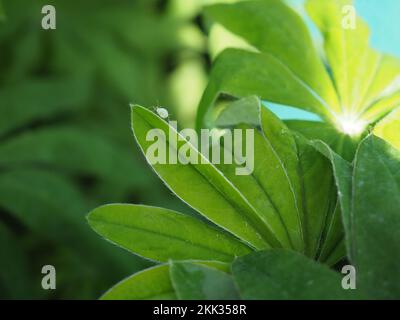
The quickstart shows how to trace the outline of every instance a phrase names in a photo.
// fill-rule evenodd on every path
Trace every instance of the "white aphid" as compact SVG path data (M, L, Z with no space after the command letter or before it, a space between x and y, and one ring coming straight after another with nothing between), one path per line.
M169 117L169 113L167 109L161 107L157 107L156 110L157 114L162 118L165 119Z

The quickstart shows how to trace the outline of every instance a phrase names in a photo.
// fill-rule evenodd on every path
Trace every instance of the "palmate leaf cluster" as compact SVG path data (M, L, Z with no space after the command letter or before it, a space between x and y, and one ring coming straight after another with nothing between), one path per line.
M129 137L129 127L125 125L129 110L126 103L132 100L151 105L168 99L169 72L181 61L168 61L179 52L196 52L200 49L183 42L178 37L180 30L190 25L190 21L171 17L159 1L80 1L51 1L56 8L57 30L45 30L41 29L42 8L48 1L6 0L1 2L0 19L0 275L0 298L94 298L118 279L151 264L118 250L94 236L82 217L89 209L102 203L128 201L167 203L172 207L180 207L149 172L141 159L135 155L134 145ZM55 265L57 272L57 291L41 290L41 267L46 264Z
M228 48L217 57L198 112L198 127L255 128L255 168L250 176L236 176L233 165L195 164L152 164L154 171L176 195L206 219L199 219L161 208L132 205L107 205L94 210L88 216L89 224L97 233L133 253L157 261L159 265L123 280L103 295L104 299L363 299L400 298L400 235L398 231L400 226L400 152L398 148L399 60L377 52L369 47L367 27L360 18L355 29L344 29L340 19L343 5L351 5L350 1L309 0L306 5L308 12L319 28L324 39L324 58L317 53L308 30L296 12L279 0L260 0L216 5L206 8L206 15L245 40L249 45L246 50ZM153 112L136 105L132 109L132 130L137 143L144 152L151 143L146 140L146 133L154 127L166 132L175 130ZM325 122L281 121L261 103L259 98L305 109L320 115ZM356 267L357 290L344 290L341 285L342 276L332 267L340 260ZM236 100L222 111L213 108L221 94ZM191 152L199 152L190 145Z

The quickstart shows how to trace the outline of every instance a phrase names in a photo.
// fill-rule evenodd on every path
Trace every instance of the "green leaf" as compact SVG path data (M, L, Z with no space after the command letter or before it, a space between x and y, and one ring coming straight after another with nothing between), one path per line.
M392 111L400 105L400 92L388 96L381 99L380 99L365 111L362 117L371 123L374 123Z
M209 110L221 93L228 94L237 97L243 97L256 95L265 100L288 105L299 107L318 114L326 118L333 118L332 112L324 101L319 97L300 79L280 61L269 54L248 52L244 50L236 49L226 49L215 61L210 76L210 80L199 105L197 117L197 128L202 127L204 121L210 121L206 118Z
M400 108L397 108L392 112L380 121L373 129L373 133L377 136L392 144L393 147L400 149Z
M369 31L367 25L359 18L355 16L355 26L352 25L349 12L350 8L354 9L352 0L336 0L330 1L308 0L306 6L308 12L321 31L324 37L324 46L328 61L334 77L336 86L340 97L342 109L346 111L359 112L362 105L363 100L374 77L379 64L380 55L369 47ZM342 12L348 12L347 16Z
M400 225L400 218L398 211L400 200L400 152L375 136L369 135L359 146L353 166L334 153L323 142L316 142L315 146L332 161L336 183L338 188L346 237L347 250L351 261L356 266L358 286L372 298L398 298L400 294L400 273L399 260L395 257L400 250L399 244L400 240L397 231Z
M252 251L235 238L192 217L166 209L136 205L107 205L96 209L88 215L89 224L97 233L116 244L138 255L159 261L166 261L170 259L183 260L187 259L200 260L216 260L230 262L237 256L245 254Z
M239 298L236 288L231 275L215 269L211 267L185 262L171 262L170 273L173 286L179 299L188 300L231 300Z
M323 61L317 54L306 26L299 16L281 0L261 0L257 1L243 1L232 4L218 4L206 8L206 14L233 33L247 41L249 45L258 49L249 51L230 48L221 53L214 63L209 82L199 105L196 128L212 125L211 108L221 94L226 94L238 98L256 95L265 100L300 108L316 113L329 123L332 128L332 148L349 161L353 158L356 144L369 125L373 124L388 113L400 103L400 84L399 80L400 60L394 57L376 52L369 46L369 31L367 25L355 15L351 0L333 0L329 1L311 0L307 1L307 10L322 33L327 61ZM352 17L355 22L354 29L351 22ZM349 151L345 149L351 147Z
M358 291L344 290L341 285L342 277L337 273L331 270L327 267L307 258L301 254L285 250L271 250L256 252L236 259L232 266L232 273L235 281L239 289L240 296L244 299L260 300L265 299L292 300L304 300L347 299L356 298L361 296Z
M352 244L354 248L353 262L357 269L359 287L368 292L372 297L382 299L400 299L400 261L397 256L400 251L400 216L399 212L400 204L400 151L393 148L382 140L371 135L362 142L359 148L354 165L353 179L352 210L351 215L353 222Z
M377 102L381 101L385 98L389 97L396 93L399 93L400 89L400 80L399 76L400 72L400 60L397 58L386 54L382 54L379 61L379 65L376 72L375 76L368 90L368 93L365 98L363 104L366 108L365 112L368 112L368 109L377 109Z
M325 222L332 215L336 201L334 195L336 191L334 186L333 179L329 162L315 150L304 138L292 134L282 121L281 121L271 112L265 108L261 108L261 120L263 132L280 161L282 167L290 188L287 193L280 192L280 204L278 207L283 208L288 205L288 199L293 202L292 209L287 211L282 217L286 221L285 225L290 233L302 232L307 254L314 257L317 253L322 241Z
M174 300L177 298L170 279L169 270L169 265L161 265L141 271L135 274L126 279L123 280L106 292L101 298L103 300Z
M238 188L255 209L263 223L268 228L270 235L269 242L275 247L294 248L303 249L303 240L297 235L302 231L298 224L292 233L288 232L285 222L293 222L295 207L292 201L279 201L283 199L283 194L291 196L290 186L285 175L284 170L273 150L260 132L254 130L254 146L250 146L254 151L254 169L250 175L236 175L235 168L231 165L222 163L217 166L236 188ZM239 129L245 130L249 130L248 126L240 126ZM244 137L242 139L244 147L247 151L247 148ZM229 151L234 158L234 152L225 148L224 151ZM293 242L290 240L293 235Z
M250 176L237 176L231 166L222 164L216 165L232 183L240 190L259 213L265 224L280 243L273 247L293 248L298 251L304 252L313 257L320 256L321 259L327 259L343 235L341 225L337 223L340 211L336 210L336 190L333 180L330 163L321 155L304 139L291 133L285 125L270 111L260 106L260 101L254 98L261 116L262 134L255 130L254 137L254 169ZM246 129L246 126L239 126L240 129Z
M338 111L339 106L337 96L331 81L313 45L311 37L306 26L301 17L281 0L265 0L261 1L247 1L230 4L217 4L206 8L205 13L217 22L221 24L232 32L248 41L252 45L264 53L271 55L279 61L307 86L313 89L315 94L322 98L333 110Z
M278 208L282 220L286 228L294 248L300 251L305 250L305 243L303 231L303 221L301 203L298 197L300 193L300 178L296 167L299 161L296 143L293 137L285 125L270 111L265 108L260 108L260 118L262 133L265 143L265 149L261 152L260 158L264 156L264 165L268 169L264 173L264 179L269 182L265 186L274 204ZM265 164L268 160L268 165Z
M361 137L352 137L341 132L337 129L328 123L311 121L297 120L288 120L284 122L290 129L299 133L309 140L321 140L327 144L328 144L330 148L346 160L351 161L353 160L359 143L361 141Z
M312 145L330 160L331 162L336 185L338 192L338 197L340 205L342 215L342 219L346 237L346 242L347 252L350 258L353 256L352 247L352 239L353 235L351 211L352 183L352 168L351 164L342 158L331 150L328 145L321 141L314 141Z
M199 164L181 164L179 160L177 164L162 164L158 163L151 165L159 176L177 196L207 218L257 249L270 247L266 239L269 237L269 232L260 219L257 212L239 190L212 164L181 136L177 132L173 127L150 111L136 105L132 110L132 126L135 137L144 154L154 142L147 141L146 136L151 129L158 129L157 133L163 133L166 140L166 152L167 160L170 156L170 149L175 155L182 146L186 146L198 160Z

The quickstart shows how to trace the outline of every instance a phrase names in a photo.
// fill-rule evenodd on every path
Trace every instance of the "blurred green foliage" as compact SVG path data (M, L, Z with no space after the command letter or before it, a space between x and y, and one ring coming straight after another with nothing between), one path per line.
M150 105L177 105L172 114L187 125L192 124L196 105L205 84L204 39L195 22L199 7L195 1L120 0L58 1L4 0L4 14L0 29L0 298L96 298L117 280L151 264L120 250L98 238L87 226L84 217L88 210L103 203L119 202L149 203L188 211L170 195L140 157L130 137L129 102ZM41 267L47 264L55 265L57 272L57 291L46 291L41 288ZM41 27L41 9L44 4L54 4L57 14L57 29L45 31ZM176 88L186 83L185 94L190 97L184 101L181 91Z

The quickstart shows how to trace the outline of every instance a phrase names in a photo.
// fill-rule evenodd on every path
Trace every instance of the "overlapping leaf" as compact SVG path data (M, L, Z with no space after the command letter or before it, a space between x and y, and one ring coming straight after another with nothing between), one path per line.
M399 79L400 73L400 60L394 57L376 52L369 46L369 31L367 25L355 15L351 0L334 0L330 1L312 0L307 1L307 10L323 34L327 68L317 54L308 30L299 16L280 0L259 0L209 6L206 10L206 15L230 31L241 37L260 51L252 52L240 49L228 49L221 53L215 61L208 86L199 105L197 124L199 128L205 123L209 125L212 117L209 111L222 92L238 98L255 94L265 100L298 107L319 114L332 127L333 141L331 146L338 151L347 150L343 146L346 141L342 136L346 135L358 137L371 124L375 122L399 105L400 89ZM351 161L354 153L346 151L345 157ZM349 16L343 17L345 8Z
M254 116L244 117L242 122L261 125L262 135L255 133L255 146L254 150L255 162L255 170L250 177L235 176L233 171L226 165L219 166L224 173L235 185L239 186L256 207L262 204L261 199L270 206L265 205L260 207L260 211L264 213L266 223L271 225L279 240L288 248L285 236L280 233L282 224L288 233L290 242L297 251L304 251L311 256L320 255L320 259L327 259L337 245L341 236L341 228L337 218L341 214L335 197L336 191L331 173L329 162L324 159L308 143L305 139L296 134L291 133L285 124L264 107L261 106L259 101L256 97L239 100L225 108L216 121L222 125L236 125L241 122L240 116L236 116L235 110L241 106L245 106L252 112L257 109L262 118L257 120ZM274 215L269 214L271 207L281 221L274 222ZM312 133L318 136L317 129L313 129ZM341 248L341 257L345 253ZM252 184L252 179L258 182Z
M197 283L193 282L192 276L196 277L199 273L191 274L182 274L182 269L174 270L177 267L175 262L171 261L170 263L156 266L137 273L121 281L105 293L101 298L104 300L174 300L180 298L191 299L194 295L198 295L202 286L212 295L216 292L209 292L214 283L207 282L203 282L202 279L197 278ZM224 273L228 271L227 265L219 262L209 261L182 261L178 263L180 267L193 268L199 268L200 272L218 272L217 277L222 274L222 277L229 276ZM191 288L186 287L190 284Z
M215 166L206 159L197 163L152 163L153 168L158 174L179 197L206 217L254 248L282 247L294 249L316 258L323 253L323 259L328 259L330 254L336 247L341 228L336 219L340 211L337 205L335 194L336 190L331 172L329 161L302 138L291 133L284 124L255 100L260 116L262 128L261 132L255 131L254 157L255 168L250 175L235 175L235 165L220 164ZM223 261L229 260L229 256L242 255L246 252L245 247L225 251L225 256L211 251L212 247L221 248L212 239L216 237L226 237L221 231L213 230L191 218L161 209L132 206L117 205L100 208L89 216L89 220L95 230L109 239L138 254L160 261L165 261L169 259L211 259ZM196 148L178 133L176 129L150 111L136 105L132 110L132 124L134 134L146 157L152 144L147 138L149 130L156 129L165 134L158 137L162 143L166 143L166 156L168 160L172 151L180 155L183 146L200 158L204 157ZM209 253L201 249L202 238L198 235L210 233ZM182 228L168 227L168 221L174 221L174 225L180 221L193 227L188 233ZM198 247L195 251L186 252L184 247L191 244ZM185 181L191 181L191 188L187 188ZM156 216L164 222L155 224ZM160 236L170 240L159 241ZM143 242L138 241L145 236L147 240ZM206 204L199 195L207 198ZM178 242L170 246L169 241ZM325 251L321 253L323 244ZM174 239L173 234L179 235Z
M167 159L174 153L178 155L178 151L184 144L200 161L196 164L192 163L184 164L180 162L163 164L157 163L152 166L159 176L173 191L176 195L206 217L256 248L265 248L270 246L268 242L270 235L266 226L260 222L260 217L255 209L244 196L210 161L200 154L198 150L183 138L178 139L178 132L173 127L150 111L140 106L135 106L132 110L132 126L135 137L142 150L146 155L148 148L154 143L146 138L148 133L152 129L157 129L164 133ZM191 181L191 187L187 188L186 181ZM159 137L164 144L163 137ZM176 137L171 140L171 135Z
M358 149L353 165L351 165L320 143L315 146L331 159L339 192L339 197L341 204L349 257L356 268L360 288L374 298L398 298L400 293L398 285L400 276L397 256L400 251L399 245L400 241L398 230L400 222L400 217L398 209L398 203L400 194L399 189L400 156L399 151L380 139L371 135L362 141Z
M101 298L104 300L153 300L173 300L177 298L169 276L169 265L160 265L155 267L154 267L135 274L117 284L105 293Z

